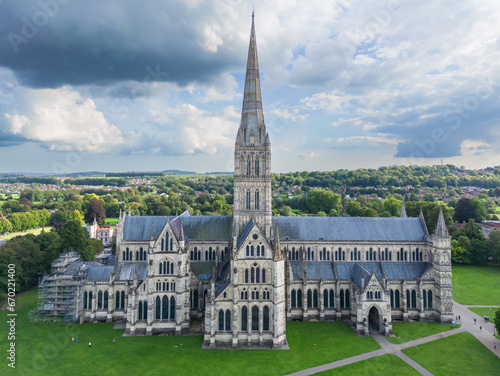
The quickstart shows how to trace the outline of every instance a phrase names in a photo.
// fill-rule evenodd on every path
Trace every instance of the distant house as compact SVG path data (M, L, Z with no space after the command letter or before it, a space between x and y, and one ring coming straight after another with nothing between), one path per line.
M115 229L111 226L99 226L97 223L95 218L93 225L87 225L85 226L88 232L91 239L96 239L101 241L105 245L110 244L115 236Z

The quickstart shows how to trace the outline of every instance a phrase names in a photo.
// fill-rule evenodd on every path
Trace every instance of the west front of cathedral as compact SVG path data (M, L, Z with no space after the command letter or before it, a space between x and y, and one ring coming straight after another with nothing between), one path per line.
M117 249L115 266L89 267L80 293L81 315L83 322L125 322L125 335L178 335L190 332L193 321L201 320L205 348L240 348L244 347L287 348L286 320L347 320L357 333L364 335L377 331L387 335L391 334L393 320L450 322L452 317L451 253L450 241L441 211L435 233L429 236L422 214L419 218L407 218L404 207L399 218L321 217L273 217L271 209L271 146L263 116L254 20L252 15L252 21L241 122L236 137L234 159L234 214L230 216L194 216L187 212L174 216L133 216L121 213L117 227Z

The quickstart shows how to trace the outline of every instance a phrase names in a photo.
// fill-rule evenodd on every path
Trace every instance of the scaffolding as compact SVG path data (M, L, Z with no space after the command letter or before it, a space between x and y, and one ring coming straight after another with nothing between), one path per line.
M52 265L52 273L49 275L45 275L40 278L38 288L38 306L29 313L30 320L35 322L54 323L69 323L78 322L82 311L82 303L80 297L80 291L83 285L85 276L85 264L79 260L79 256L72 252L61 255Z

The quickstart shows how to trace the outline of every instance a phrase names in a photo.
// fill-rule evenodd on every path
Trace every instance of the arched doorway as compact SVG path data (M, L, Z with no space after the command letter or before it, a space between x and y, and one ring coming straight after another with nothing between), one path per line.
M369 314L369 329L378 332L380 332L380 317L379 310L374 306L370 309Z

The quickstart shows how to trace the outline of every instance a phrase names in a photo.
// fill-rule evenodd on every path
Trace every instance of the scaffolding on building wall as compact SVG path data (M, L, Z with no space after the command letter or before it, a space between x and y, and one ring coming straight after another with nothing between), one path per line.
M78 254L72 252L61 255L52 265L52 270L51 274L45 274L40 278L38 288L38 306L29 312L29 319L34 322L40 322L49 324L56 323L73 323L79 321L82 310L82 302L80 298L80 291L83 285L85 274L85 264L79 260Z

